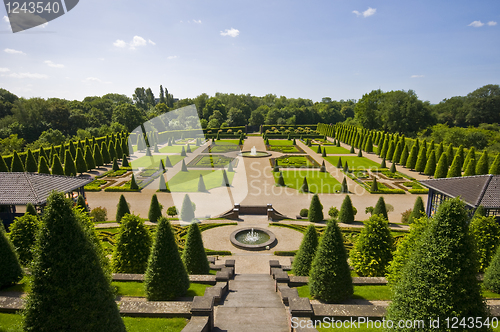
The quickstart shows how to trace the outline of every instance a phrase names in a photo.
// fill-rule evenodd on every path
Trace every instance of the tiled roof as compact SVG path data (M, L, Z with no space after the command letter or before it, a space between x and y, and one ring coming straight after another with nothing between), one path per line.
M481 175L464 177L444 178L419 181L421 184L429 188L442 193L450 197L456 197L460 196L467 204L473 207L477 207L482 204L486 209L500 208L500 175L489 175Z
M39 205L45 203L50 193L54 190L65 193L70 192L87 184L93 181L91 178L64 176L43 174L20 172L0 172L0 205L24 205L28 203Z

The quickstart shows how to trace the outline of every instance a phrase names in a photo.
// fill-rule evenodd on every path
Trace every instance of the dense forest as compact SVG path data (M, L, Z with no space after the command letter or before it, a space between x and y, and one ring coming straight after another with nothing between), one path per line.
M151 88L137 88L131 98L125 95L111 93L100 96L85 97L82 101L53 98L21 98L4 89L0 89L0 153L4 155L17 151L47 147L74 139L81 139L132 130L140 124L159 115L184 106L195 104L203 127L212 128L247 125L294 125L322 123L331 124L340 123L405 135L409 137L430 138L439 143L461 145L500 153L500 85L486 85L464 96L456 96L434 105L419 99L413 90L384 91L374 90L364 95L358 100L344 100L336 101L326 97L319 103L309 99L280 97L270 94L260 97L250 95L218 93L212 97L204 93L194 98L177 99L161 86L157 98Z

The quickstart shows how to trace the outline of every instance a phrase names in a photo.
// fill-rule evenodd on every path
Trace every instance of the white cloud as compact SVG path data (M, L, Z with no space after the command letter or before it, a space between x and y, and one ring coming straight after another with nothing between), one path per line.
M96 82L100 83L103 81L98 78L94 77L89 77L85 79L84 82Z
M356 10L355 10L352 12L358 16L362 16L366 18L367 17L374 15L376 13L376 9L369 7L366 11L362 12L362 13Z
M193 22L197 24L201 24L203 22L200 20L194 20L193 18Z
M48 77L48 76L44 74L32 73L26 72L28 73L14 73L7 75L10 77L23 79L24 78L43 79L49 78Z
M490 21L486 24L489 26L493 26L497 25L497 22L495 21Z
M51 67L56 68L64 68L64 65L62 64L56 64L49 60L45 61L44 62L44 63Z
M148 38L148 43L154 45L152 46L156 45L156 43L149 39Z
M239 30L232 28L230 29L226 29L225 31L221 31L220 33L222 36L226 36L235 37L239 35Z
M7 16L3 16L3 20L7 23L10 23L10 21L8 17Z
M12 49L7 48L3 50L5 51L4 52L11 54L20 54L25 55L25 53L24 52Z
M11 70L7 68L4 68L0 67L0 72L7 72Z
M46 28L47 27L49 23L47 22L45 23L44 23L38 26L38 27L42 28Z
M146 46L148 43L152 45L156 45L156 43L149 39L148 41L142 37L138 36L134 36L130 42L128 43L122 40L118 39L113 43L114 46L120 48L124 48L128 46L130 50L135 50L137 47Z
M474 27L476 28L484 26L484 25L485 24L480 21L474 21L467 26L470 26Z
M167 59L170 60L178 58L178 56L176 55L174 56L168 56Z
M426 76L423 75L412 75L411 78L422 78Z
M127 46L127 43L124 41L119 39L117 40L112 44L116 47L123 48Z

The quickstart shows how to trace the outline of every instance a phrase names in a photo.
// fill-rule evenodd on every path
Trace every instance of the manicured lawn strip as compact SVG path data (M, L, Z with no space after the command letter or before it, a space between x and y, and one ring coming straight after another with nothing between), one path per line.
M191 170L188 172L178 172L173 178L168 180L168 185L171 192L198 192L198 187L199 175L201 174L203 177L206 189L209 190L215 188L220 187L222 183L222 170L218 170L214 171L210 170ZM225 171L228 177L229 183L231 183L235 173Z
M186 165L189 167L212 168L212 167L219 168L226 167L235 160L235 158L227 157L223 155L217 154L213 154L209 155L198 155ZM237 160L233 163L233 167L237 167Z
M293 145L293 140L281 139L270 139L269 141L269 145L273 146L274 145L280 146Z
M116 286L117 295L123 296L138 297L145 297L146 295L143 282L123 282L113 281L112 284L115 288ZM206 288L210 286L208 285L195 283L191 283L187 293L185 297L203 296Z
M354 286L354 293L352 298L356 299L375 300L385 301L390 300L390 290L389 286L385 285L371 285L369 286ZM297 288L298 293L300 297L306 297L310 299L313 299L310 294L309 285L305 285Z
M127 331L132 332L180 332L188 324L188 320L184 318L152 318L122 317L126 327ZM0 332L23 332L22 326L23 319L20 314L12 314L0 313Z
M268 145L270 146L266 146L266 150L271 151L275 151L283 153L304 153L304 151L298 147L297 146L289 145L277 146L279 145Z
M159 149L160 153L181 153L182 149L183 146L186 151L187 145L187 144L185 145L179 145L165 146ZM190 144L190 148L193 153L198 147Z
M132 166L133 169L136 169L140 167L158 167L159 165L160 160L166 161L165 160L167 156L167 155L155 155L155 154L150 157L151 156L144 156L130 162ZM170 159L171 164L174 165L181 161L181 160L185 158L185 157L178 155L168 155L169 161Z
M324 149L326 149L326 153L329 154L350 154L349 150L346 149L342 147L332 146L323 146ZM314 150L316 153L317 147Z
M202 153L224 153L236 151L241 151L241 150L239 145L230 145L224 144L226 145L217 145L208 147L203 150Z
M304 175L307 179L309 188L309 192L314 193L336 193L336 191L341 189L341 184L327 172L322 172L311 170L303 170L297 169L293 170L281 170L285 181L285 186L298 190L302 187ZM279 176L279 172L273 172L274 177L276 182L277 182Z
M328 156L324 158L334 166L337 166L338 159L341 158L342 162L342 165L345 165L346 160L350 170L358 170L371 169L375 168L378 169L380 165L373 161L364 157L350 156Z
M308 168L319 167L320 165L311 158L308 156L292 156L287 155L277 158L275 158L274 161L280 168L298 168L303 167Z
M215 143L217 145L238 145L239 141L239 139L236 140L232 139L222 139L220 140L216 140Z

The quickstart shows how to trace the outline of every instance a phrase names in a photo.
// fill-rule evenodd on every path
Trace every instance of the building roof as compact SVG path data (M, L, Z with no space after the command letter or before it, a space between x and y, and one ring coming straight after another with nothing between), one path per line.
M419 181L421 184L429 188L442 193L450 197L460 197L467 204L472 207L476 208L480 205L484 206L487 209L495 209L500 208L500 175L482 175L463 177L444 178Z
M67 193L79 188L93 181L93 179L89 178L65 176L33 173L21 172L0 172L0 205L25 205L29 203L36 205L40 205L46 203L48 197L51 192L55 190L61 192Z

